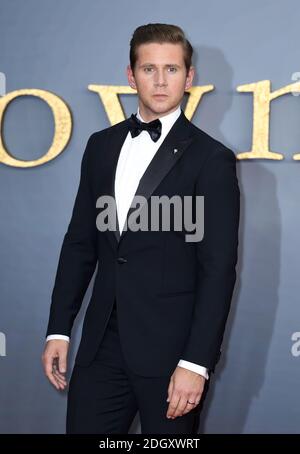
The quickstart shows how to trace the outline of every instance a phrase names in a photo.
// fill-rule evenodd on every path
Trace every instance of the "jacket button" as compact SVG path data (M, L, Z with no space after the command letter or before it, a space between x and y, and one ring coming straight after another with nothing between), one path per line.
M117 261L119 264L123 264L127 262L127 259L126 259L122 257L118 257L117 260Z

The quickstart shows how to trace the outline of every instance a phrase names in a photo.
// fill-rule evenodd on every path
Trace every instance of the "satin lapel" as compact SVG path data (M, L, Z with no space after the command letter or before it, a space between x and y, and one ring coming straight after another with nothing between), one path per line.
M115 180L117 164L121 149L129 130L128 127L128 119L119 124L115 126L116 129L112 128L109 135L107 145L111 158L109 169L108 183L108 187L107 194L115 199ZM117 247L120 236L118 218L116 215L116 230L110 223L110 228L107 232L107 234L112 246L114 249Z
M191 124L181 109L181 114L176 121L151 161L140 181L134 197L138 195L144 197L144 202L149 199L149 198L164 178L178 161L183 156L184 152L193 140ZM130 209L128 211L125 225L128 225L127 230L123 230L121 236L119 236L118 241L122 240L130 228L130 221L128 224L128 219L132 210L136 209L132 201ZM144 205L140 204L139 209Z

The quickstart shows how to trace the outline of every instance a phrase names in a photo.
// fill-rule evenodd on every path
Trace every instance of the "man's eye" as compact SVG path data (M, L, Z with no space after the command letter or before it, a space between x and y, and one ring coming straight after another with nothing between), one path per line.
M177 68L175 67L169 67L170 72L176 72L177 70Z
M151 72L153 68L149 67L146 67L145 70L145 72Z

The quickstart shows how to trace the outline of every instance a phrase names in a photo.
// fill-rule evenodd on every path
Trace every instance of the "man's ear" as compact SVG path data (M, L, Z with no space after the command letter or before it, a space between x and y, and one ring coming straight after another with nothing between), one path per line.
M186 79L185 88L187 91L190 87L191 88L193 81L195 73L195 67L193 66L191 66L188 71Z
M134 75L131 67L130 64L128 64L127 69L127 76L129 84L131 88L136 89L136 87Z

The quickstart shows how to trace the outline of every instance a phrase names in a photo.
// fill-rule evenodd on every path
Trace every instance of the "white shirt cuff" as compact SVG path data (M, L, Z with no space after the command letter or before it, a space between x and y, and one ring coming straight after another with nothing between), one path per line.
M46 338L46 342L50 340L55 340L55 339L68 341L69 343L70 339L69 336L57 334L53 334L55 335L48 335Z
M207 368L191 362L183 360L181 360L178 362L178 366L191 370L201 375L206 379L208 380L209 377L208 370Z

